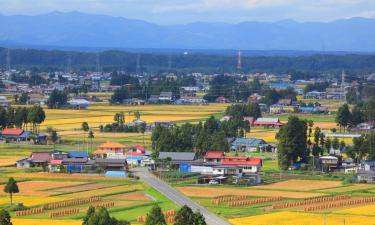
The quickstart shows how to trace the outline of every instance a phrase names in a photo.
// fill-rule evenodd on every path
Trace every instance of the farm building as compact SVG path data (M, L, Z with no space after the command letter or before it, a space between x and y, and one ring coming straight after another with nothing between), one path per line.
M9 102L5 96L0 96L0 107L4 108L8 108L10 104L9 103Z
M374 183L375 183L375 161L364 161L362 162L361 163L361 167L357 172L357 178L359 182Z
M85 99L71 99L73 100L69 100L68 103L70 106L71 107L74 109L80 110L87 109L87 108L90 104L90 102Z
M32 132L30 131L26 131L22 129L16 128L7 128L9 129L4 129L4 130L0 132L0 139L4 140L13 141L18 141L16 142L25 141L29 141L32 134Z
M124 156L126 149L125 151L125 147L123 144L115 142L107 142L98 146L96 151L93 152L93 156L94 155L100 158L122 158L119 156L123 156L123 158L126 156Z
M280 90L284 90L288 88L289 87L291 87L289 83L280 82L276 82L274 83L270 83L270 87L271 89Z
M262 149L264 149L269 146L265 141L261 139L249 138L237 138L232 144L231 150L236 151L249 152L253 152L257 151L257 148Z
M277 128L282 126L283 125L278 118L258 118L255 122L254 120L253 126L257 126L270 127Z

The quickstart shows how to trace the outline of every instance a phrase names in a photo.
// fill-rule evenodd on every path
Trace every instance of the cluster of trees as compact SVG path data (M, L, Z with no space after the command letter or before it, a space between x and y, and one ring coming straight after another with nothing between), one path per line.
M32 72L29 72L32 74L19 73L21 74L14 74L11 76L11 80L18 83L26 83L30 85L37 85L46 84L48 83L46 79L43 77L39 75Z
M361 123L375 121L375 97L372 97L369 101L365 103L361 102L354 106L352 110L350 110L348 105L346 104L342 105L338 110L336 114L335 121L340 127L341 128L339 129L344 128L344 132L347 127L353 127Z
M329 82L320 82L318 83L310 83L305 86L304 91L305 93L313 91L317 91L322 92L326 90L326 87L327 89L330 85Z
M302 120L295 116L290 116L288 121L285 125L281 127L277 135L277 138L279 142L278 147L278 161L280 169L286 169L295 162L299 160L306 160L309 155L309 151L307 147L307 121Z
M47 101L47 104L48 108L53 109L58 109L63 107L67 104L68 98L68 96L66 92L65 91L53 90L49 97Z
M130 222L129 222L125 220L119 220L113 217L111 217L107 209L103 207L95 209L93 206L90 206L85 216L84 216L82 225L130 225Z
M270 89L268 85L261 84L256 77L252 82L244 83L243 80L236 80L233 76L219 75L213 78L210 82L210 89L204 98L210 102L214 102L218 97L223 96L231 100L236 102L243 101L247 101L247 98L252 94L257 93L266 96L260 102L270 105L276 103L280 99L287 98L291 98L292 100L296 100L296 95L295 91L291 88L284 90L277 91L273 89Z
M369 73L375 70L374 62L375 56L371 55L348 54L348 55L318 55L302 56L297 57L291 56L246 56L242 57L243 67L243 72L256 72L260 71L276 73L292 73L294 79L303 79L316 73L327 72L334 72L338 74L344 69L348 72L362 74ZM169 54L159 53L143 53L141 54L122 51L104 51L100 53L100 61L103 71L108 72L116 70L122 70L135 73L137 69L141 72L172 71L168 64ZM187 55L179 54L173 54L173 70L192 72L214 73L233 72L237 71L235 61L236 55L220 54L195 53ZM23 49L13 49L11 53L12 57L12 65L17 66L34 71L41 70L47 71L60 70L65 70L67 51L49 50ZM72 67L76 70L88 70L95 71L97 54L93 52L73 51L69 51L72 61ZM0 48L0 64L5 65L6 48ZM137 61L140 57L139 63L137 68ZM303 73L297 71L304 71Z
M123 112L119 112L114 115L114 120L115 122L111 124L106 124L105 126L101 125L99 126L100 132L127 132L131 133L136 132L141 133L145 133L146 129L146 123L141 123L136 126L130 126L125 124L125 113ZM135 112L129 112L130 116L130 113L133 113L135 120L139 120L141 116L140 112L139 111L133 111Z
M244 116L250 116L256 118L261 117L261 112L257 103L250 103L246 105L240 105L240 104L229 106L226 111L226 114L232 118L222 122L212 116L203 123L201 122L196 125L194 125L187 123L181 126L171 128L167 128L160 126L158 126L153 130L151 139L152 141L152 147L156 154L160 151L185 151L189 152L194 149L198 154L202 155L209 150L217 150L228 151L230 147L227 140L228 137L245 137L246 132L250 132L250 125L248 121L244 121Z
M114 84L121 85L121 87L115 91L111 98L111 103L122 103L126 99L136 98L143 99L148 99L152 95L158 95L162 92L172 92L173 96L179 97L180 93L180 88L184 86L196 86L196 81L193 76L181 75L173 78L162 76L157 75L148 79L140 85L138 79L125 74L121 74L114 72L115 75L112 75L112 80L111 80Z
M206 225L206 222L204 216L199 212L195 212L189 207L185 205L176 213L175 218L175 220L174 225ZM167 225L167 223L161 209L158 205L154 205L151 209L149 213L147 215L145 225Z
M12 127L21 128L28 128L30 123L30 127L33 133L38 133L40 124L43 123L46 117L45 113L42 107L38 106L34 106L30 108L24 107L13 108L11 107L7 109L0 107L0 126L2 129L7 128L14 128Z
M359 162L364 159L371 160L375 160L375 133L371 132L373 133L365 134L358 138L353 138L353 146L348 148L346 152L348 156L350 156L354 161Z

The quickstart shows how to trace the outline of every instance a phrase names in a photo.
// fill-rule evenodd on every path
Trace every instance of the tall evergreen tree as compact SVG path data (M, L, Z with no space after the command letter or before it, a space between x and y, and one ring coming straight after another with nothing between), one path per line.
M147 215L145 225L167 225L166 221L161 209L158 205L154 205L151 209L150 211Z
M10 198L10 202L12 206L13 203L13 194L19 193L19 189L17 183L12 176L8 180L7 184L4 187L4 192L9 194Z

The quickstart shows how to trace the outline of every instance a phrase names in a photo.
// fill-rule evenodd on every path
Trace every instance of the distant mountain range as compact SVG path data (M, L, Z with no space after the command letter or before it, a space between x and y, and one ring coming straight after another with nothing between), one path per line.
M201 22L182 25L163 26L139 20L133 20L120 17L87 14L78 12L63 13L59 12L33 16L24 16L20 15L10 16L0 16L0 45L17 46L52 46L82 48L140 48L145 49L149 48L160 49L206 49L210 50L225 49L258 50L264 50L335 51L375 52L375 19L355 18L339 20L327 23L315 22L307 22L301 23L290 20L285 20L277 22L244 22L236 24L218 23L205 23Z

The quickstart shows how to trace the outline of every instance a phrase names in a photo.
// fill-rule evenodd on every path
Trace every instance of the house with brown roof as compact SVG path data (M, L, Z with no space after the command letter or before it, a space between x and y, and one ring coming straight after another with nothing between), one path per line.
M114 156L118 157L125 156L126 150L124 145L120 143L116 142L105 142L97 147L97 150L92 153L99 158L116 157Z

